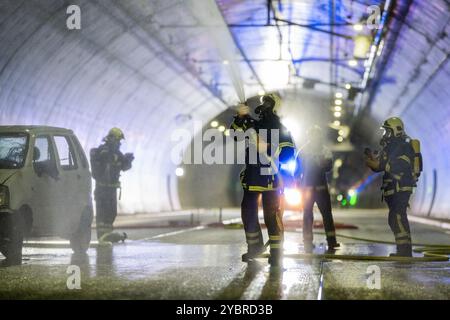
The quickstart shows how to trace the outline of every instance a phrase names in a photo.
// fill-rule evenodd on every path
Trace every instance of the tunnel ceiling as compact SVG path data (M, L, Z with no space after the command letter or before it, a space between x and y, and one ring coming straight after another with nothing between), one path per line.
M66 23L68 2L56 0L1 0L0 6L0 110L3 124L44 124L73 128L86 150L98 144L111 126L119 126L127 133L125 148L136 152L136 167L122 178L124 187L120 210L127 212L171 210L179 207L173 163L168 159L172 149L171 134L176 128L191 128L194 120L206 122L238 101L223 58L215 47L207 28L193 11L189 1L172 0L94 1L70 1L81 7L82 30L67 30ZM355 100L356 109L346 115L349 120L363 111L376 121L393 114L403 114L411 133L421 138L425 156L427 183L422 192L424 199L430 199L433 172L438 170L439 182L436 198L446 198L450 186L443 184L450 172L448 160L440 159L426 160L439 150L450 151L448 68L447 62L449 47L448 26L449 10L447 1L394 1L383 34L384 47L373 65L367 84L362 83L368 69L367 59L359 60L357 66L348 66L353 57L356 32L353 25L367 18L367 6L373 5L385 6L385 1L312 1L218 0L217 5L229 30L247 97L271 90L297 92L298 88L313 86L322 106L323 98L330 99L336 90L343 90L345 83L368 89ZM450 208L433 205L431 215L443 216ZM422 201L421 211L426 213L432 204Z

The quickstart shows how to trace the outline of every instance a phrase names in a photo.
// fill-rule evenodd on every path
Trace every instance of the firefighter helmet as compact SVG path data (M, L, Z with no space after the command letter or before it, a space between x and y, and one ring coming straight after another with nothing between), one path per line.
M393 117L386 119L382 126L382 128L386 130L387 132L391 131L393 137L400 137L404 135L405 135L404 125L401 119L397 117Z
M123 139L125 139L125 137L121 129L115 127L109 130L107 138L113 138L119 141Z
M261 104L255 109L255 113L257 114L261 114L266 112L270 110L272 113L276 114L278 111L281 105L281 99L279 95L275 93L272 93L261 96L260 101Z

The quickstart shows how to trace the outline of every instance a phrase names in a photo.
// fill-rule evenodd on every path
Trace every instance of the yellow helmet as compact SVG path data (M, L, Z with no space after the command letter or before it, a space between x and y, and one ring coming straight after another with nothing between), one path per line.
M111 129L110 129L107 137L113 138L120 141L120 140L125 139L125 137L121 129L115 127Z
M392 117L390 118L389 118L383 123L382 128L386 129L387 130L391 130L394 137L400 137L404 135L405 135L404 125L402 120L400 118L396 117Z

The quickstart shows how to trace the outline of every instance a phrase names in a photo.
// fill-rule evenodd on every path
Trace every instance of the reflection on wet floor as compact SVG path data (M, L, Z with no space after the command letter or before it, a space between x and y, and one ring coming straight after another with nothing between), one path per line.
M24 248L24 265L0 269L0 298L122 299L335 299L450 299L450 262L417 262L413 263L377 261L360 261L313 259L297 259L285 258L282 269L269 267L266 259L257 259L250 264L241 263L240 256L245 249L242 230L211 228L205 228L183 232L168 232L153 240L141 240L151 238L145 229L127 230L133 240L110 247L91 248L86 255L74 256L68 248ZM368 255L386 256L396 250L393 245L360 242L349 239L341 238L342 247L335 254ZM364 217L338 215L337 219L344 221L350 219L359 226L359 230L345 231L349 235L365 235L371 238L388 239L389 229L383 234L380 230L388 229L382 216L370 216L371 226L376 232L366 231ZM444 231L430 227L414 224L420 242L430 242L434 239L448 238ZM68 290L66 285L68 265L78 265L81 271L81 290ZM302 251L301 232L286 232L285 253L297 253ZM368 266L379 266L381 273L381 288L377 290L367 288ZM324 253L325 238L321 235L315 235L315 253Z

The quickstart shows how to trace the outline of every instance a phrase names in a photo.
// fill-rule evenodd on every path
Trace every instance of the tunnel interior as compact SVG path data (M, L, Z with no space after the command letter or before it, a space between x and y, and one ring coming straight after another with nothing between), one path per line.
M171 162L174 145L174 132L185 129L193 134L177 144L184 152L191 147L192 139L215 120L228 128L234 114L234 107L244 95L246 99L277 90L283 99L281 117L299 145L303 144L304 132L312 122L325 127L336 159L342 159L339 177L330 177L345 191L368 177L368 172L362 169L362 150L367 146L379 149L380 125L386 117L399 116L404 120L407 133L421 141L424 169L410 208L415 215L450 220L450 157L450 92L448 83L450 72L448 62L450 43L449 2L444 0L428 1L352 1L217 1L217 7L205 7L201 11L195 1L162 0L144 1L69 1L81 9L81 29L70 30L67 26L69 2L61 0L1 0L0 5L0 112L2 125L17 124L49 125L73 129L86 151L98 145L111 127L122 127L126 137L124 148L136 154L134 170L124 173L120 211L124 213L169 211L189 207L234 206L239 202L238 167L229 165L197 166ZM380 206L373 198L379 187L376 179L365 191L368 195L361 205ZM375 28L363 31L357 30L353 26L364 19L374 19ZM339 118L333 108L337 92L343 94ZM369 5L381 8L381 15L372 17L366 10ZM178 176L175 171L182 165L186 175ZM356 56L357 51L365 49L363 56ZM227 59L231 51L234 61Z

